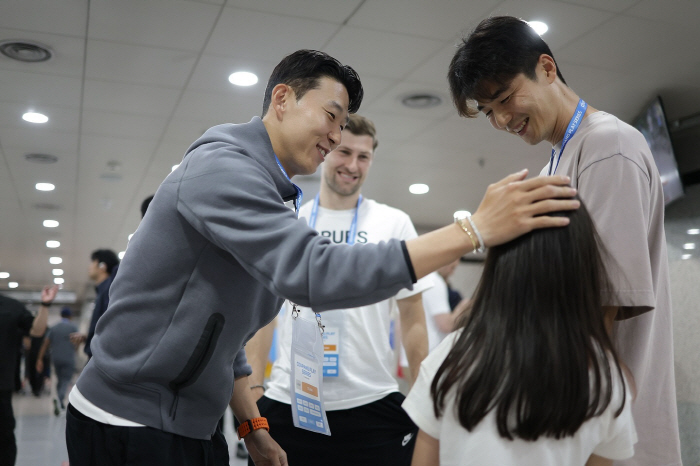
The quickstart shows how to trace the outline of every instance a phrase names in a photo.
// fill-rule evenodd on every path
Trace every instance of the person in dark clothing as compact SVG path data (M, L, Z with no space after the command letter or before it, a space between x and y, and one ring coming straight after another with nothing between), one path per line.
M145 198L140 207L142 218L144 217L150 204L154 197L154 195L152 195Z
M40 350L45 340L45 331L41 336L29 336L29 346L25 354L25 376L29 383L33 396L40 397L46 374L43 369L49 365L47 364L42 364L42 370L37 370L37 362L40 358L39 356Z
M70 340L75 344L85 342L84 351L88 358L92 358L92 352L90 348L91 341L94 335L97 322L107 308L109 303L109 290L118 268L120 262L118 256L114 251L107 249L101 249L94 251L91 255L91 262L88 271L89 278L96 284L96 296L90 326L87 334L81 333L73 333Z
M14 375L16 370L17 359L16 354L23 335L39 336L45 334L48 315L48 308L55 298L58 288L57 286L43 288L41 295L41 305L35 317L23 304L16 300L0 295L0 452L3 464L14 465L17 451L14 433L15 421L12 405L12 393L15 387Z

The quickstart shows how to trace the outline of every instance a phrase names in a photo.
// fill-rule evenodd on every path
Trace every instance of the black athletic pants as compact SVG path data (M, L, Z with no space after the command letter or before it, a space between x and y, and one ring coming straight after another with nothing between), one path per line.
M327 411L327 417L332 436L323 435L294 427L292 418L290 405L275 401L263 396L257 403L262 416L266 417L270 426L270 435L286 452L290 466L304 465L309 466L379 465L384 466L406 466L410 465L418 429L401 407L404 396L397 392L370 404L346 410ZM254 464L249 457L249 466Z
M75 466L229 466L228 448L222 432L218 428L211 440L200 440L169 433L149 427L127 427L106 425L85 416L69 404L66 416L66 439L70 465Z
M12 390L2 390L0 393L0 466L11 466L15 464L17 452L16 441L14 433L15 421L12 405Z

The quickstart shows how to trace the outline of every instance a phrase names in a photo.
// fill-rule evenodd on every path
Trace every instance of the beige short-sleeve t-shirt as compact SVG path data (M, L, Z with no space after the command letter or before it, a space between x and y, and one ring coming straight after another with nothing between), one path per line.
M621 307L615 329L615 342L621 358L630 368L635 378L638 394L633 407L633 413L639 437L635 457L616 464L628 466L681 466L674 372L670 286L664 226L664 204L661 180L649 148L641 133L612 115L599 111L588 115L566 146L555 173L568 176L589 210L607 253L606 267L611 280L611 288L604 297L604 305ZM557 144L555 162L561 148ZM541 173L547 175L549 164Z

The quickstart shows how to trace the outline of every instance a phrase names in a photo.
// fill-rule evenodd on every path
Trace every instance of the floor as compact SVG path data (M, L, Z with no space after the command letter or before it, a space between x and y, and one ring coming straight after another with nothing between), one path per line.
M68 466L68 457L65 444L65 414L61 413L57 418L53 413L52 395L48 391L38 398L30 394L16 394L13 398L13 404L16 421L15 435L17 440L18 452L16 466ZM226 415L225 435L229 446L231 460L230 466L242 466L247 465L247 460L236 458L235 452L237 440L233 432L232 417L229 409Z

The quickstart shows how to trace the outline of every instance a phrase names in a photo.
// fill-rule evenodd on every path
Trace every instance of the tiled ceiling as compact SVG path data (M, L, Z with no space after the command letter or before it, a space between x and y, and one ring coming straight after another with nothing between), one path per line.
M358 70L367 91L361 112L377 123L380 143L365 194L407 211L420 229L446 224L457 209L476 209L487 184L526 166L535 174L546 161L550 150L544 145L532 147L491 130L483 119L460 120L450 103L445 74L459 37L488 15L509 14L549 23L548 40L571 87L596 108L607 110L629 122L655 95L663 96L669 120L700 112L700 57L691 45L700 43L700 2L681 0L588 0L572 1L522 0L147 0L0 0L0 40L20 39L40 42L52 48L54 58L44 63L21 63L0 55L0 271L10 272L10 279L0 279L0 290L6 290L8 281L19 281L19 290L33 290L53 280L49 256L62 256L66 291L75 291L80 299L89 287L86 274L90 251L101 247L122 251L140 219L139 206L180 160L188 145L208 127L225 122L245 122L259 113L265 84L272 69L283 56L302 47L324 50ZM440 106L427 110L404 108L399 99L414 92L430 92L444 99ZM260 76L259 84L244 89L228 84L227 76L235 70L251 70ZM21 115L31 109L47 114L50 122L39 126L22 121ZM24 160L29 152L58 156L56 164L42 165ZM313 176L299 180L308 200L317 190L318 178ZM409 183L429 183L431 191L422 197L408 194ZM57 190L47 193L33 189L36 182L53 182ZM43 228L43 219L59 220L59 228ZM44 245L50 239L60 240L61 247L52 251Z

